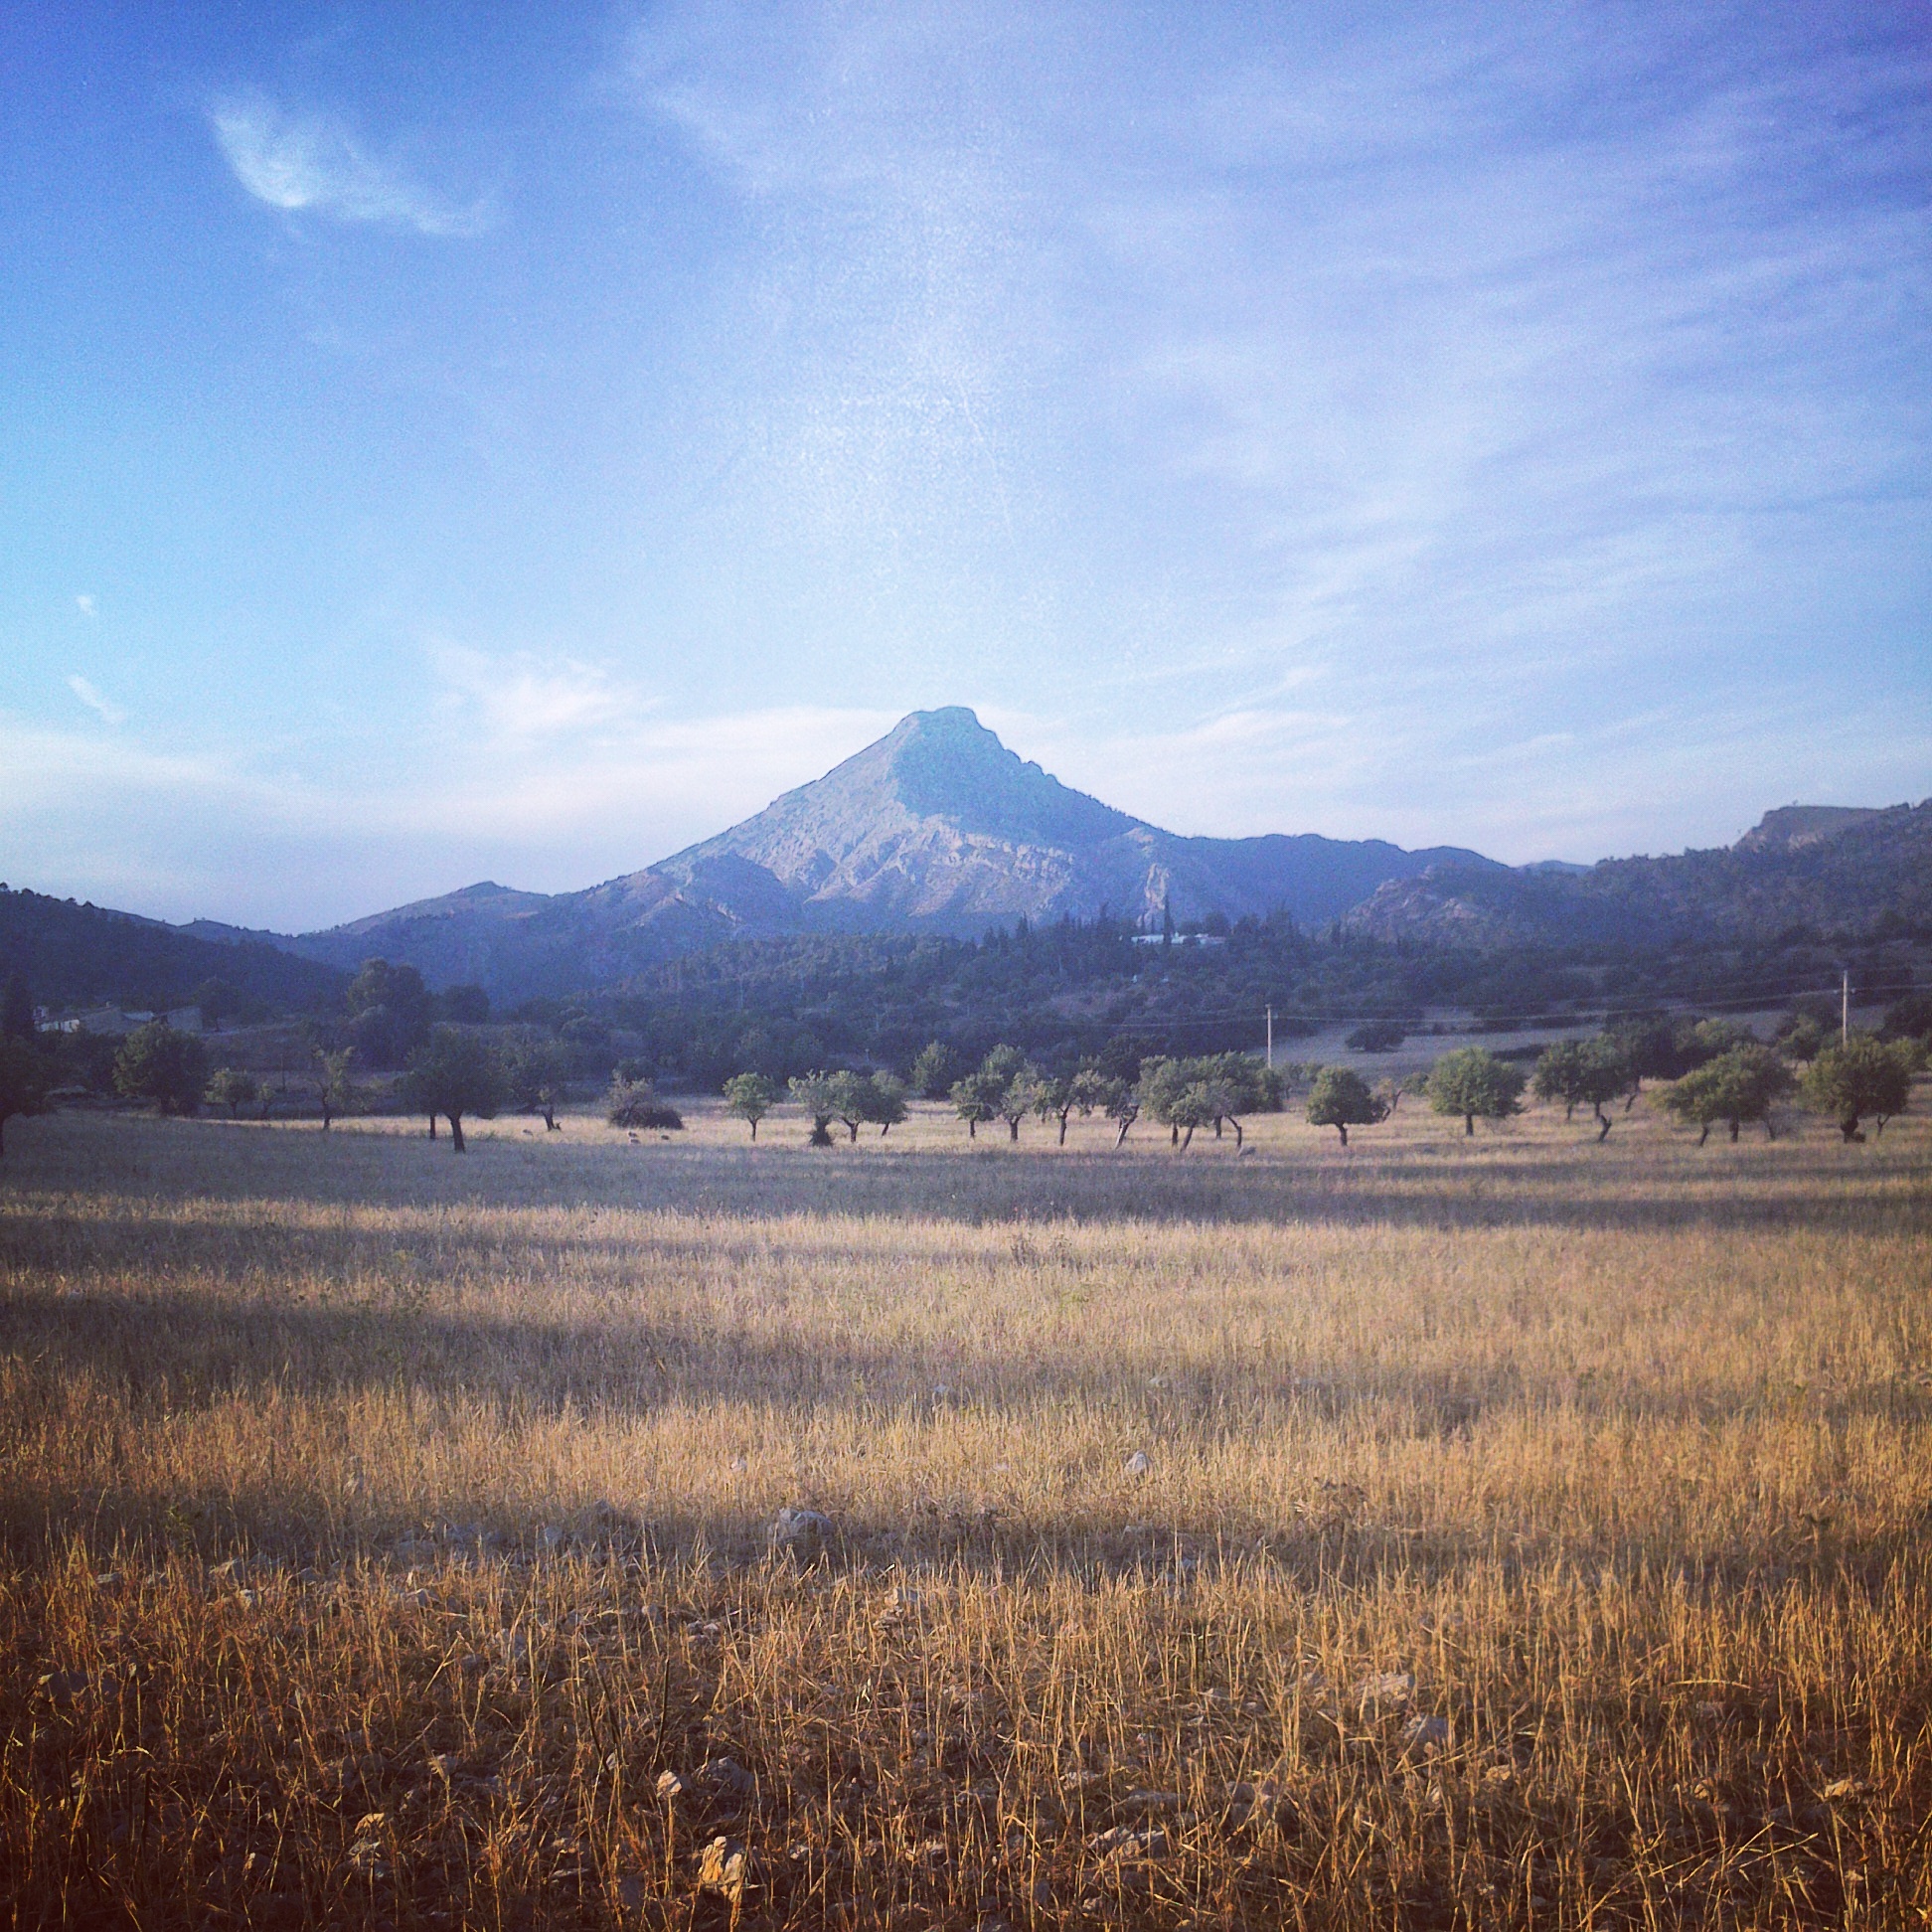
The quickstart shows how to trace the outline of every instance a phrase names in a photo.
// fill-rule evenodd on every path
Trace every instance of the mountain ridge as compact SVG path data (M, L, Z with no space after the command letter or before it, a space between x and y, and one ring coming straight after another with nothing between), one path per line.
M416 966L434 986L478 982L500 1001L591 991L729 939L868 932L975 937L997 925L1105 914L1138 926L1288 913L1304 926L1336 922L1365 937L1471 948L1668 944L1685 937L1768 938L1787 928L1850 929L1886 917L1932 930L1932 802L1878 808L1793 805L1774 808L1732 846L1676 855L1510 868L1462 847L1408 851L1383 841L1273 834L1235 840L1177 835L1075 790L1005 745L968 709L911 713L883 737L734 825L653 864L571 892L541 894L485 881L319 930L289 936L203 921L162 929L201 942L276 950L344 971L375 955Z
M1447 863L1481 872L1497 864L1466 848L1441 847L1412 853L1382 841L1337 841L1310 834L1226 840L1176 835L1071 788L1009 748L965 707L911 713L883 737L732 827L637 871L567 894L524 894L488 882L280 942L306 956L349 967L373 950L416 965L436 984L472 978L501 995L573 990L724 939L807 932L921 931L968 937L1013 920L1108 914L1137 923L1219 914L1230 919L1285 910L1305 924L1339 917L1385 882Z
M1609 859L1576 874L1530 868L1498 874L1442 866L1412 879L1386 882L1344 921L1350 930L1369 937L1495 948L1514 945L1664 945L1690 938L1764 941L1801 927L1820 932L1889 923L1932 930L1932 801L1878 808L1789 806L1770 811L1733 845L1664 856Z

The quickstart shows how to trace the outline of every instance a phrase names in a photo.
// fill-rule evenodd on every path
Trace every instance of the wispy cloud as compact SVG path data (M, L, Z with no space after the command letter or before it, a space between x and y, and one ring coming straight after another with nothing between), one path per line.
M90 593L78 593L75 598L76 606L81 615L90 619L97 615L96 597Z
M108 724L117 726L125 723L126 717L124 710L108 701L86 677L73 673L66 681L69 688L80 703L97 714Z
M494 213L486 199L464 204L442 197L411 177L403 167L377 155L341 120L319 113L291 113L256 90L218 99L209 118L223 152L241 185L259 201L283 211L311 211L342 221L412 231L430 237L471 237L493 225Z
M532 653L494 655L451 643L433 644L430 659L441 681L443 708L463 712L493 737L511 740L581 736L634 723L648 707L642 696L603 668L566 657L548 657Z

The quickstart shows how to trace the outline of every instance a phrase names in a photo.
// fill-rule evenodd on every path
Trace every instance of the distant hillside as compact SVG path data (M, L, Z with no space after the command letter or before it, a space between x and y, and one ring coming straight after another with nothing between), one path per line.
M1511 872L1440 866L1415 879L1386 883L1347 919L1350 929L1368 936L1481 946L1612 944L1663 945L1682 938L1768 940L1796 928L1864 934L1887 922L1932 931L1932 802L1878 809L1794 806L1774 810L1732 847L1608 861L1573 875L1538 869Z
M1008 749L968 709L911 714L884 738L735 827L645 869L579 892L546 896L486 884L279 943L346 968L375 953L415 964L435 985L474 980L500 999L607 985L666 959L733 938L824 932L925 932L974 937L996 924L1099 915L1154 924L1168 903L1180 921L1286 911L1303 923L1325 922L1347 912L1383 883L1447 863L1478 872L1494 863L1458 847L1412 853L1379 841L1336 841L1313 835L1226 840L1176 836L1073 790Z
M277 1010L303 1010L338 1002L344 982L341 972L253 937L236 944L215 942L158 921L24 890L0 889L0 980L19 972L38 1003L56 1007L116 1003L144 1011L186 1005L197 987L214 978L243 996Z

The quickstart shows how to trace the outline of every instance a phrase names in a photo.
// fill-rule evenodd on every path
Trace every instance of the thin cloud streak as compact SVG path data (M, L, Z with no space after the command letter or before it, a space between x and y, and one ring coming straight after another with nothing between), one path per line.
M74 673L66 681L70 690L80 703L95 713L109 725L118 726L126 721L125 711L105 699L87 678Z
M327 115L289 113L260 92L250 91L223 98L211 108L209 118L219 144L239 183L257 200L284 212L312 211L343 222L369 224L438 238L476 237L494 224L493 212L485 200L462 207L433 194L401 169L374 156L345 124Z

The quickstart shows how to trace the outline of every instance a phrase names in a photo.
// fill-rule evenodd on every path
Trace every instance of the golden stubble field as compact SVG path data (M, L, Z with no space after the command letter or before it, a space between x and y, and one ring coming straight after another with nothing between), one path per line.
M794 1120L744 1132L703 1106L677 1140L500 1120L460 1159L396 1121L336 1130L68 1115L15 1127L0 1176L0 1897L11 1923L1005 1927L1907 1925L1932 1916L1932 1141L1915 1118L1849 1149L1828 1128L1696 1150L1641 1107L1605 1145L1546 1111L1478 1138L1407 1108L1349 1149L1289 1118L1174 1156L1159 1133L980 1136L928 1111L886 1139L813 1154Z

